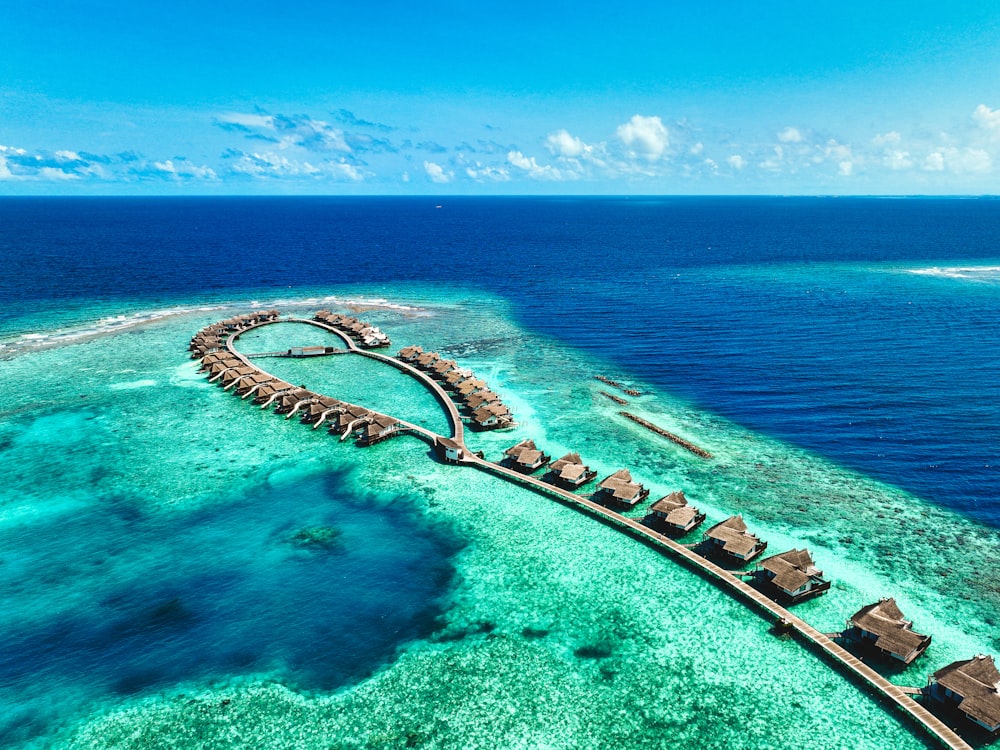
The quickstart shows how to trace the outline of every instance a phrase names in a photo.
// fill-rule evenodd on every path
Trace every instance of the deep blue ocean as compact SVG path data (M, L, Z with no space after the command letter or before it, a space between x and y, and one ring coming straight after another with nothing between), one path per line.
M997 200L837 198L290 198L11 198L0 200L0 323L6 331L25 332L36 314L102 300L153 306L184 298L245 298L247 294L288 294L291 288L360 283L381 288L391 299L394 287L410 281L489 291L508 300L518 323L619 364L625 372L690 400L694 404L1000 527L1000 354L997 347L1000 289L1000 204ZM946 271L972 267L968 277Z

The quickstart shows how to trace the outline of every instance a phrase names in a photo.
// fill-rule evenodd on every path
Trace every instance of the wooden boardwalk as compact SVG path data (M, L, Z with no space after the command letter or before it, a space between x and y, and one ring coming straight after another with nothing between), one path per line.
M458 464L475 468L562 501L646 543L686 565L767 617L782 622L797 636L843 672L888 703L900 709L916 724L945 746L954 750L973 750L959 735L911 697L919 689L896 686L829 637L743 581L740 576L699 555L690 548L588 498L473 455L465 445L463 424L457 407L440 384L421 371L392 357L360 348L345 334L324 323L302 319L287 319L283 322L304 323L322 328L340 337L349 351L386 363L416 378L430 390L445 409L452 426L452 439L463 448L464 456ZM279 321L264 321L228 336L225 349L251 367L249 360L234 348L241 333ZM411 423L396 420L404 429L433 444L441 436Z

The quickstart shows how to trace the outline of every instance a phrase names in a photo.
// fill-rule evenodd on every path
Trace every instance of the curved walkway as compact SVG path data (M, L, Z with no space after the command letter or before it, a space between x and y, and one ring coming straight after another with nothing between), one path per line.
M606 522L670 555L765 614L788 624L795 633L847 674L891 704L901 709L919 726L945 746L954 750L972 750L971 746L943 722L918 703L902 688L892 683L824 634L758 591L728 570L701 556L667 536L656 532L637 521L607 508L587 498L538 479L477 457L470 452L464 442L464 429L458 409L442 387L425 373L392 357L359 348L346 334L326 324L307 319L287 319L283 321L264 321L232 334L226 340L226 349L249 366L261 371L235 349L234 343L242 333L277 322L297 322L317 326L340 337L349 351L386 363L416 378L430 390L445 409L452 424L452 439L463 448L464 456L458 464L472 467L544 494L555 497ZM405 429L433 443L438 435L417 425L397 420Z
M258 323L230 336L226 343L226 349L249 365L249 361L237 352L233 345L235 341L241 334L251 330L276 323L302 323L318 327L339 337L350 352L385 363L417 379L428 389L444 409L451 425L451 439L464 448L464 427L458 407L439 383L417 368L387 355L360 348L348 335L329 325L315 320L296 318L288 318L283 320L265 321ZM416 430L430 436L435 433L411 425Z
M587 498L500 465L469 455L466 450L466 457L461 463L501 477L532 489L558 497L576 507L608 521L613 525L671 555L766 613L789 624L796 633L819 650L845 672L895 705L907 712L916 723L946 746L955 750L973 750L956 733L899 687L892 683L831 639L724 568L703 557L670 538L654 531L635 520L611 510Z

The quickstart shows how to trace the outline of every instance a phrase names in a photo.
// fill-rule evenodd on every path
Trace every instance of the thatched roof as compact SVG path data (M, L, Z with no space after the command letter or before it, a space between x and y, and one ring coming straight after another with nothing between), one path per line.
M658 500L651 506L650 511L657 512L668 513L682 507L687 506L687 499L682 491L676 491Z
M945 688L962 697L958 707L971 717L991 727L1000 726L1000 676L992 656L978 655L969 660L957 661L934 673L932 679Z
M533 441L534 440L527 439L505 450L505 455L512 458L516 458L523 452L527 450L530 451L536 450L536 446Z
M612 495L616 500L629 500L635 497L643 488L641 484L633 482L630 472L626 469L622 469L617 471L605 479L598 485L600 490L604 491Z
M484 381L474 378L467 378L467 379L460 381L456 387L456 391L463 396L467 396L479 390L486 389L487 385Z
M551 463L550 468L554 471L561 471L565 466L572 465L582 465L583 463L579 453L571 452Z
M815 565L807 549L794 549L766 558L760 562L760 567L773 574L772 583L788 592L796 591L809 582L812 578L821 576L822 572Z
M424 352L421 346L411 345L400 350L397 355L400 358L407 359L416 356L418 356Z
M745 556L761 543L758 537L748 532L747 527L741 515L732 516L710 528L705 534L706 538L720 542L724 551L734 555Z
M884 598L878 602L865 606L852 616L849 621L854 627L877 636L875 646L880 649L896 655L904 660L914 651L929 641L929 637L911 630L912 623L906 620L893 598Z
M470 408L475 409L481 405L497 401L499 400L499 396L491 391L479 391L468 396L465 400L466 403Z
M662 513L667 524L683 528L687 526L698 516L699 510L689 505L683 491L675 491L653 503L650 509L652 513Z

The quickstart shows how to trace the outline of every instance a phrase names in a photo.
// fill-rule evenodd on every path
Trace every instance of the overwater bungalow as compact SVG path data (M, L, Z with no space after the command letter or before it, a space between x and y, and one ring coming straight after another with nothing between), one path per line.
M385 415L375 414L371 420L364 424L360 435L358 439L358 444L362 446L369 446L393 436L398 433L401 426L397 419Z
M478 409L491 403L497 402L501 399L498 395L488 390L476 392L463 399L466 407L473 411Z
M580 487L596 478L597 472L584 465L579 453L571 452L551 463L549 467L548 477L551 482L573 489Z
M488 389L487 383L480 379L470 377L459 382L454 389L459 396L464 399L470 396L475 392Z
M743 563L752 560L764 551L767 547L767 543L750 533L741 515L732 516L710 528L705 534L705 542L709 552L715 552L734 562Z
M391 342L389 336L376 327L369 327L357 334L357 339L362 348L368 349L381 348L390 346Z
M283 393L293 390L296 387L284 381L278 380L274 380L260 386L253 396L254 403L268 405L279 396Z
M317 398L317 394L303 388L298 388L282 394L277 400L277 404L274 411L279 414L289 414L299 403L313 398Z
M373 416L373 413L363 407L352 405L336 415L335 419L331 421L331 425L328 431L332 434L343 435L350 431L355 431L363 426L363 420Z
M506 461L511 468L526 474L532 473L548 463L550 456L546 455L536 447L533 441L529 439L509 448L505 451Z
M499 402L493 402L475 411L472 415L472 424L476 429L485 430L498 429L509 426L513 423L513 418L508 409L505 405Z
M650 491L641 484L634 482L630 473L627 469L621 469L604 479L598 486L598 490L595 494L595 498L601 502L632 508L647 497Z
M275 381L274 376L256 370L256 372L241 379L235 389L236 393L244 398L250 395L263 385Z
M822 578L822 572L815 565L807 549L794 549L768 557L757 564L754 575L759 585L767 591L776 594L778 598L794 603L816 596L828 590L832 583Z
M456 367L446 373L442 380L444 387L449 388L453 388L464 380L472 378L473 372L466 368L458 368Z
M437 361L430 367L429 372L434 379L443 379L445 375L457 366L456 360L442 360Z
M677 534L684 534L697 528L705 520L706 515L688 504L687 498L682 491L675 491L657 500L650 508L650 512L644 520L645 524L654 528L658 527Z
M231 359L236 359L233 355L227 351L218 351L209 353L203 356L200 361L200 369L205 370L212 364L219 361Z
M217 361L211 364L207 371L209 382L214 382L219 379L229 371L246 365L243 360L231 356L231 357Z
M343 404L343 402L331 397L322 396L302 410L302 415L301 422L307 424L312 424L319 420L327 411Z
M970 659L955 662L931 674L924 695L948 708L954 708L968 719L994 735L1000 734L1000 676L992 656L978 655Z
M400 350L397 354L397 359L406 362L411 362L424 353L422 347L414 345L410 345Z
M434 364L440 360L440 355L436 352L425 352L417 357L412 363L417 368L425 371L431 368Z
M228 390L244 378L260 371L251 366L246 365L229 369L223 374L220 380L224 390Z
M456 463L464 459L464 448L451 438L440 436L436 436L434 440L434 447L439 457L443 460L450 463Z
M844 639L860 649L873 651L885 657L909 664L925 651L931 642L931 636L918 633L912 630L912 622L906 620L893 598L882 598L878 602L863 607L847 621L847 628L843 634Z

